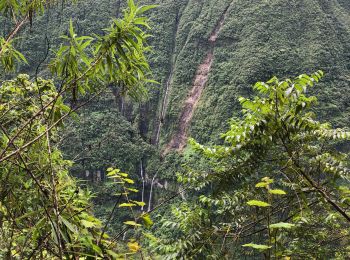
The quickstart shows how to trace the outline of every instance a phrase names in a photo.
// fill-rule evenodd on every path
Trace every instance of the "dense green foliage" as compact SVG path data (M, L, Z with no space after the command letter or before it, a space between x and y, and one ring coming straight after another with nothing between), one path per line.
M104 224L93 215L91 200L93 195L87 190L80 188L76 181L69 172L72 162L64 160L59 148L61 130L66 118L97 96L113 83L121 94L137 98L145 95L144 83L151 82L149 78L150 70L145 55L148 49L144 42L148 36L143 30L148 28L147 19L143 14L154 6L138 7L130 0L121 20L113 19L110 26L104 29L104 35L78 36L75 32L71 21L67 35L61 37L62 43L51 60L48 67L52 73L52 79L46 80L36 76L31 79L28 75L20 74L10 80L6 80L6 73L15 72L16 63L22 61L26 62L26 57L11 44L23 26L28 22L32 23L34 16L50 8L53 3L44 1L10 1L1 1L0 10L2 15L8 19L13 28L1 41L0 50L1 71L0 106L1 119L0 123L1 135L0 171L1 187L0 191L1 239L0 257L4 259L56 259L70 259L82 257L86 259L114 259L137 253L139 246L137 242L131 240L125 248L118 244L118 238L109 238L106 232L109 220ZM137 191L128 185L135 182L119 170L109 169L108 176L114 180L110 184L112 192L118 192L117 186L121 186L119 198L114 207L144 206L144 202L133 201L128 194ZM133 218L123 224L138 227L136 220L140 218L150 222L146 215L137 216L133 214Z
M149 88L149 99L137 105L117 97L117 102L113 103L117 94L112 92L103 99L101 105L90 107L93 112L104 111L113 107L121 112L122 117L119 121L124 126L128 120L133 125L136 132L146 143L155 143L158 121L163 120L160 137L160 150L168 141L178 126L178 122L184 100L190 89L197 66L201 63L208 48L207 38L228 7L228 12L214 49L214 60L207 84L194 115L193 121L189 130L189 135L202 142L213 140L219 141L218 136L227 126L226 121L238 112L237 96L250 94L250 86L257 79L267 79L275 75L283 77L321 69L328 73L320 86L323 90L319 94L320 105L317 109L319 117L329 120L337 126L346 126L348 121L347 104L349 82L348 78L349 42L349 3L345 1L305 0L301 1L280 1L252 3L245 1L190 1L152 1L160 5L150 13L153 37L149 39L154 51L149 55L154 77L161 85ZM88 1L77 9L70 6L64 6L64 14L77 13L74 22L83 32L97 29L92 20L101 23L107 17L116 13L120 2L101 0L98 10L92 9L93 4ZM170 81L168 102L164 118L160 118L167 84ZM138 159L119 166L133 173L140 163ZM38 24L38 28L43 28L50 31L62 30L51 25L58 21L49 16L49 27ZM85 164L85 170L91 170L99 164L99 160L94 160L91 169ZM110 151L114 149L108 141L102 148ZM79 133L79 124L74 124L78 131L71 131ZM102 164L98 167L103 171L106 165ZM40 45L45 50L43 38ZM129 163L135 164L130 169ZM151 1L141 1L147 3Z
M323 76L322 71L311 75L302 75L292 80L280 81L275 77L266 82L259 82L253 87L259 94L252 99L240 98L243 118L233 118L230 123L230 130L221 136L226 144L207 147L192 141L193 148L197 153L197 162L190 171L178 176L180 181L194 192L188 201L172 207L172 215L162 220L160 239L155 242L156 251L171 259L188 258L239 259L245 256L258 257L259 251L268 259L286 257L308 259L312 258L343 259L349 257L349 226L350 220L349 203L349 173L347 155L333 149L337 142L350 139L350 133L343 129L334 129L327 123L319 123L311 109L317 101L316 97L307 95L308 88L314 85Z
M149 88L149 99L140 105L132 105L129 101L118 98L118 102L112 104L118 94L115 90L105 97L101 104L92 106L90 110L96 112L111 108L117 108L121 113L120 123L124 125L130 121L138 135L147 143L154 143L157 125L161 119L164 123L161 128L160 145L166 144L176 128L185 97L190 89L197 66L201 63L208 48L207 38L228 7L228 12L214 49L214 60L207 85L204 91L190 128L190 134L203 142L218 140L218 136L226 127L226 122L238 109L237 96L249 94L249 86L257 79L267 79L274 75L287 76L322 69L328 74L321 85L328 86L319 94L320 106L317 114L338 126L345 126L347 122L347 102L349 46L349 2L344 0L330 1L322 0L280 1L252 3L245 1L152 1L144 0L140 3L160 5L149 14L154 35L149 39L154 51L148 54L155 78L161 85ZM36 66L41 65L39 71L44 74L45 56L48 48L58 46L61 41L57 38L66 31L71 17L78 34L92 35L99 32L111 17L120 16L120 10L126 4L122 1L99 0L97 6L94 1L86 0L75 6L68 3L54 7L55 12L49 12L33 21L32 32L17 40L31 67L23 67L34 75ZM170 82L168 102L164 119L160 118L167 82ZM139 160L133 160L119 166L130 172L139 165ZM90 163L95 166L84 165L85 170L91 170L99 164L98 159ZM114 150L106 141L105 150ZM100 164L99 169L104 172L106 165ZM72 133L81 131L72 129ZM134 166L129 168L131 162ZM74 125L79 129L79 124Z
M349 120L350 2L346 0L279 0L265 1L227 0L138 0L139 5L159 5L138 7L131 1L112 0L56 1L0 1L0 42L1 126L0 177L3 185L0 191L3 236L10 237L11 242L1 240L3 255L22 258L32 253L40 257L68 257L70 250L80 255L103 256L113 259L127 251L135 257L173 258L308 258L325 258L346 259L349 255L349 221L349 190L347 160L349 134L343 128L335 129L331 127L347 127ZM195 138L201 145L195 142L180 153L164 149L180 127L180 117L199 70L208 54L213 53L213 61L209 68L208 78L185 134ZM318 70L326 71L307 76L283 81L270 77L277 75L282 78ZM122 239L130 243L117 243L119 250L107 251L108 244ZM145 211L153 214L155 225L150 231L151 221ZM256 97L250 86L258 79L265 81L255 85ZM317 99L305 93L305 87L311 95L317 93L319 105L315 106ZM308 88L322 77L317 89ZM210 38L216 30L218 38L212 43ZM83 178L78 182L70 176ZM245 100L239 96L253 97ZM110 240L105 233L114 237Z

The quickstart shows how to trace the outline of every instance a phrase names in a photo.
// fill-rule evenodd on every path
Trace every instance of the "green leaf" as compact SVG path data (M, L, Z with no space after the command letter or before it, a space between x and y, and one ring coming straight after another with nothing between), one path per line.
M83 220L81 220L81 223L84 227L89 228L96 226L95 223L89 221Z
M142 216L142 218L146 227L151 227L153 224L153 222L150 217L149 214L146 214Z
M120 176L114 176L120 172L120 170L118 169L109 168L108 170L111 170L109 171L108 172L107 176L110 177L116 177L120 178Z
M275 228L282 228L289 229L295 226L295 224L288 223L282 222L278 222L280 223L272 224L268 227L272 229Z
M131 201L139 206L141 206L141 207L146 205L146 203L145 202L133 201Z
M248 205L253 206L263 207L267 207L271 206L271 205L265 202L257 200L251 200L247 202Z
M124 224L134 226L142 226L134 221L127 221L125 222L124 223Z
M103 256L103 255L102 251L100 247L94 244L92 246L93 250L101 256Z
M258 244L251 243L242 245L244 247L249 247L260 250L266 250L272 247L270 246Z
M9 141L9 137L8 139L7 135L3 134L2 137L2 139L3 145L7 145Z
M255 187L265 187L269 184L265 182L264 182L260 182L256 184Z
M134 192L138 192L138 190L133 188L125 188L128 190Z
M268 183L266 184L270 184L274 182L274 180L268 177L265 177L261 179L262 181Z
M112 258L113 259L121 259L122 257L111 250L106 250L106 251Z
M76 226L71 223L67 220L61 216L59 216L59 217L64 224L71 232L76 233L77 233L77 229Z
M130 179L127 178L123 179L123 180L130 184L134 184L134 181Z
M286 192L280 189L272 189L268 191L270 194L281 195L285 195L286 193Z
M74 35L74 31L73 24L72 20L70 20L69 29L70 36L73 37Z
M147 6L143 6L137 9L137 13L138 15L142 14L147 11L151 9L155 8L159 5L145 5Z

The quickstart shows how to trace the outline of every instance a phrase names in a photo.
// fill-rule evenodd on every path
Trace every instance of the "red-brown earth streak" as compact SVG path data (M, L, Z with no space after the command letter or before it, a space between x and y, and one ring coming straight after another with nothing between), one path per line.
M179 126L176 133L173 136L171 140L166 147L163 154L167 154L170 150L174 149L178 151L182 151L186 145L188 140L188 136L187 132L197 105L200 99L205 86L208 80L209 75L214 58L214 46L220 32L224 24L225 19L227 15L229 7L224 14L212 32L208 39L208 41L211 47L207 53L203 62L198 66L194 79L191 91L189 93L183 107L179 121Z

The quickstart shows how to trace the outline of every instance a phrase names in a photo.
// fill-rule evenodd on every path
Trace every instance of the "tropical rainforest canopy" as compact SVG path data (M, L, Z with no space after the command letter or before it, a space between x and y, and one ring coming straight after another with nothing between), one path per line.
M77 1L61 0L0 0L0 259L350 259L350 128L350 0L264 0L258 1L236 0L81 0Z

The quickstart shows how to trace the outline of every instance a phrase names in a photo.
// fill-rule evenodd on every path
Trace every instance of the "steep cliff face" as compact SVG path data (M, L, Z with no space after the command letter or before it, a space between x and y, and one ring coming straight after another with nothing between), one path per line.
M111 122L104 124L112 129L117 124L123 125L123 131L102 130L112 140L127 140L120 146L109 140L99 141L102 135L95 126L84 130L78 122L69 127L69 134L79 145L78 150L84 149L84 142L99 144L97 148L117 154L129 153L142 154L152 144L154 151L165 152L184 149L189 135L203 143L211 140L218 141L219 133L225 131L227 119L237 114L237 97L241 95L249 96L251 84L259 80L265 80L274 75L281 77L288 77L321 69L325 71L327 77L316 91L320 101L319 114L336 125L348 125L350 117L349 103L350 97L350 0L276 0L262 1L240 0L140 0L139 4L159 4L150 14L152 27L150 43L153 47L153 52L149 55L155 78L161 85L149 87L149 99L141 104L134 104L117 96L114 88L82 113L85 122L93 122L98 117ZM50 39L52 48L58 35L65 33L68 24L60 23L70 16L74 16L74 24L79 34L90 34L107 24L108 17L118 15L125 2L108 0L85 0L76 6L72 5L61 7L61 15L54 17L47 14L33 23L34 33L21 40L21 46L30 61L39 64L45 55L47 46L45 36ZM96 152L93 158L88 154L81 155L86 159L83 167L102 168L114 162L113 158L107 161ZM139 169L139 158L118 165L126 170ZM134 134L138 143L142 142L142 149L128 143L134 140L123 135ZM69 139L66 147L69 156L78 151L70 148ZM119 120L111 119L107 115L114 115Z
M160 112L157 117L158 121L155 128L156 143L167 150L173 148L183 147L186 142L187 130L190 125L192 117L195 111L202 92L208 79L213 59L213 45L223 25L223 17L229 6L232 1L197 1L190 0L186 1L178 2L179 7L173 24L172 53L164 53L156 54L157 57L168 57L168 74L159 81L163 83L158 102L161 102L160 108ZM154 17L161 17L170 10L167 7L167 1L163 1L155 12ZM155 50L159 49L157 40L154 45ZM160 38L168 39L160 34Z
M213 54L215 46L217 39L227 17L229 6L228 6L215 27L212 31L207 41L210 47L207 51L205 58L199 65L193 80L192 88L188 94L184 103L179 120L178 128L168 144L164 150L164 154L168 153L171 149L175 149L178 151L182 151L186 145L188 140L188 130L190 126L194 113L201 98L204 89L207 83L209 75L212 65L214 58ZM164 99L168 99L166 92Z
M258 80L264 80L276 75L280 77L287 77L322 69L327 75L324 82L316 92L321 102L320 109L321 116L339 125L346 125L349 119L347 110L349 82L350 54L350 2L338 0L258 1L234 0L236 1L192 1L184 2L176 21L177 25L174 53L170 54L171 60L171 76L162 87L166 94L160 96L160 100L166 96L166 110L161 115L163 125L160 132L160 143L166 150L183 147L188 136L193 136L204 142L217 137L225 129L227 120L235 114L238 95L249 95L250 85ZM220 33L215 34L215 48L212 48L208 40L216 25L225 12L227 10L225 21L220 26ZM162 5L156 15L162 15Z

